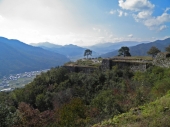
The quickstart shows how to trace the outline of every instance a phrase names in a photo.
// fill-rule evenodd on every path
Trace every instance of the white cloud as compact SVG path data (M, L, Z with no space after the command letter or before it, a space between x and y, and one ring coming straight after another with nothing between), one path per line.
M118 11L118 15L120 18L123 14L123 11L121 10L116 10Z
M128 16L128 13L126 12L124 12L124 16Z
M43 42L47 41L53 43L63 45L73 43L71 44L86 45L91 45L98 42L93 41L98 39L98 37L102 36L102 29L106 29L107 31L107 28L100 28L97 26L92 26L92 24L88 24L83 20L79 18L78 18L76 14L72 12L72 10L67 7L63 1L57 0L25 0L27 1L19 0L12 1L10 0L4 0L0 2L0 36L2 36L6 37L10 39L18 39L26 43L34 43ZM105 35L106 39L108 37L109 39L109 35Z
M4 20L4 16L3 18L0 14L0 22L3 22Z
M124 0L126 1L122 0L119 0L119 6L123 9L135 11L147 10L152 9L156 6L147 0Z
M167 26L165 25L161 25L163 26L160 26L159 30L161 31L167 28Z
M149 18L144 21L144 24L149 27L152 27L161 25L167 22L170 22L170 14L164 13L160 16L154 17Z
M155 30L156 29L160 31L168 27L165 27L164 23L169 22L170 22L170 14L166 13L170 10L170 8L166 8L164 12L163 11L162 15L158 16L154 16L152 15L154 10L155 5L153 4L148 0L119 0L119 5L122 9L127 10L132 12L132 15L136 22L140 22L144 24L146 26L151 30Z
M129 34L128 36L129 38L133 38L133 34Z
M109 13L113 15L116 14L116 10L111 10Z
M101 31L101 29L93 27L93 30L99 32Z
M165 13L169 11L170 9L170 8L166 8L165 11Z
M170 14L166 13L164 13L160 16L159 16L156 18L159 23L160 21L160 25L161 24L165 22L170 22Z
M163 40L169 38L170 38L170 36L166 36L161 39Z
M2 0L0 3L0 35L9 38L18 39L26 43L35 43L47 41L54 43L63 45L73 43L71 44L86 45L92 45L101 41L110 42L120 41L127 40L139 40L136 38L130 38L125 34L123 38L122 32L120 36L110 31L118 32L112 29L114 24L104 25L100 21L96 23L92 22L90 15L88 18L82 13L76 13L76 9L81 9L66 0L62 1L62 0L17 0ZM154 5L149 2L149 5L147 0L119 0L120 8L117 10L110 10L109 14L121 16L128 16L132 14L136 15L136 20L139 20L139 22L145 23L145 21L150 19L157 20L162 20L156 17L149 16L148 12L144 13L143 11L153 11ZM166 17L165 15L160 18ZM165 24L161 23L160 26ZM152 24L147 26L153 26ZM130 13L133 11L135 13ZM162 21L167 21L167 19L165 20ZM168 11L168 9L165 10Z
M141 19L145 19L151 17L152 13L152 11L142 11L138 13L137 16L137 17Z
M68 34L74 28L75 32L80 30L77 24L78 21L75 21L74 16L70 13L66 7L64 7L62 2L54 0L28 0L30 1L17 0L13 1L9 0L4 0L0 2L0 28L0 35L3 36L10 38L18 39L27 43L37 42L42 41L42 38L46 41L45 39L47 35L51 35ZM30 31L38 31L40 35L38 35ZM59 41L61 42L56 42L59 43L66 43L63 41ZM51 39L52 42L56 41ZM1 20L4 19L3 23ZM12 31L16 31L14 32L12 34Z
M132 15L136 22L140 22L140 21L137 15L136 14L132 14Z
M109 14L114 15L114 14L118 14L119 17L126 16L128 16L128 13L123 11L124 10L118 10L120 9L114 10L112 9L109 13Z

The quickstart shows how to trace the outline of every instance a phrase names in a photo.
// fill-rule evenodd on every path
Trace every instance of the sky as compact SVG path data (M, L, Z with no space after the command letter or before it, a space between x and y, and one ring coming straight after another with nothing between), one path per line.
M60 45L73 44L81 46L87 46L96 44L101 43L111 42L130 41L154 41L158 39L164 39L170 37L170 0L0 0L0 36L2 36L11 39L17 39L24 42L28 44L33 43L48 42Z

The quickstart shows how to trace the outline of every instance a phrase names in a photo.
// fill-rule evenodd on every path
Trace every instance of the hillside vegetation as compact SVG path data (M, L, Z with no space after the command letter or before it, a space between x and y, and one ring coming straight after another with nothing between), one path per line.
M42 126L46 127L50 126L71 127L79 127L92 126L96 124L99 126L123 126L140 125L143 123L147 126L156 125L155 121L159 120L162 124L159 125L167 125L168 120L166 114L165 117L161 116L163 114L169 113L169 102L165 102L169 100L169 94L163 97L170 89L170 68L151 67L145 72L132 72L127 68L123 70L117 68L117 66L113 66L112 69L104 72L97 70L92 73L70 73L64 68L53 68L47 72L36 77L33 82L30 83L23 88L17 89L9 93L0 92L0 126L7 127L16 126L37 127ZM148 124L149 120L154 120L152 124ZM120 122L120 124L116 124Z
M169 114L170 116L170 90L166 95L155 101L145 105L133 108L131 108L129 112L120 114L120 115L115 116L112 118L108 120L101 122L101 124L95 125L92 127L120 127L124 126L129 127L142 127L140 126L149 127L169 127L170 125Z

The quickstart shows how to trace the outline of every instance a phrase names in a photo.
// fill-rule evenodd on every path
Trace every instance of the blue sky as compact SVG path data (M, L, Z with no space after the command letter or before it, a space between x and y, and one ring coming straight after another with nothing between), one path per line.
M84 46L100 43L126 41L153 41L159 39L164 39L170 37L170 0L35 0L31 0L27 1L19 0L11 1L13 0L0 0L0 35L9 38L18 39L26 43L35 43L48 41L49 42L62 45L69 44L74 44Z

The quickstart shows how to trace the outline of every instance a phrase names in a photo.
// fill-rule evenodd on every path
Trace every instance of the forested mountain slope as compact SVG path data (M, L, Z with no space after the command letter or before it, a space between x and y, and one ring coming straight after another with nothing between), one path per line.
M7 125L15 127L20 126L35 126L39 127L43 126L78 127L83 127L92 126L101 122L110 118L111 120L101 123L105 126L115 126L120 125L128 126L143 125L147 126L152 125L169 126L169 93L164 97L163 97L170 89L170 82L169 78L170 72L170 68L151 67L145 72L131 72L128 68L120 70L115 66L111 69L104 72L97 70L92 73L71 73L62 67L53 68L47 72L36 77L33 82L30 83L23 88L17 89L9 93L0 93L0 107L1 105L0 114L1 126ZM115 125L115 121L120 121L120 124Z
M101 124L94 125L93 127L120 127L124 126L135 127L169 127L170 125L169 114L170 116L170 108L169 110L170 104L170 90L166 95L155 101L148 104L142 105L144 106L135 107L131 109L126 113L121 114L109 119L109 120L102 121Z
M31 71L35 70L46 69L64 64L64 63L69 61L69 60L66 56L56 53L45 50L41 48L31 46L17 40L13 40L13 39L10 40L6 38L0 37L0 77L3 76L14 73L18 73L26 71Z

